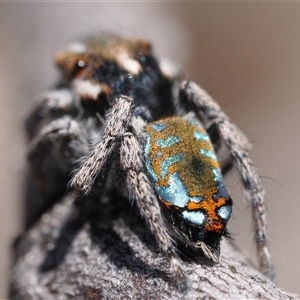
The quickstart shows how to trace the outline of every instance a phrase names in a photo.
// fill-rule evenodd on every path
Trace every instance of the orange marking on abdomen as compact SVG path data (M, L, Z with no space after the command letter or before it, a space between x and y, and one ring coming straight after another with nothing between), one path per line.
M211 198L202 201L198 203L191 201L190 200L187 204L187 209L193 211L191 210L196 210L201 209L205 211L207 215L208 219L207 223L205 224L205 228L207 231L220 232L223 230L224 226L222 222L220 222L220 219L216 213L215 210L221 206L226 204L226 199L221 197L216 201Z
M208 231L212 231L214 232L221 233L224 227L224 225L219 221L214 221L216 222L209 223L205 225L205 229Z

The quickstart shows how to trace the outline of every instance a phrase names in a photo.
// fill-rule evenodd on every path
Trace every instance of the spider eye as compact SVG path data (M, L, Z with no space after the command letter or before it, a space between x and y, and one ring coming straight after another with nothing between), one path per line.
M79 62L78 60L75 66L75 68L79 70L83 68L85 66L85 62L83 60L79 60Z
M73 68L71 75L71 77L75 77L79 76L81 72L86 66L86 64L84 60L80 59L81 60L77 60L74 65Z
M85 66L85 62L83 60L80 60L76 61L76 62L73 68L73 75L76 75L74 76L78 75L78 74Z

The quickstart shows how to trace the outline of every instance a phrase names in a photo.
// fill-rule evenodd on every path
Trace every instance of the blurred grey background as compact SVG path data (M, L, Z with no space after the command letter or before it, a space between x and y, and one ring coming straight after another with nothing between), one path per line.
M57 72L53 65L53 53L64 46L70 40L103 30L111 30L136 34L152 41L158 57L166 57L179 63L186 77L199 83L221 104L225 111L248 136L254 147L252 156L266 187L271 250L277 275L276 282L287 291L300 293L299 277L300 265L298 258L300 243L299 239L300 217L299 183L300 173L299 139L300 86L300 3L173 3L169 2L129 3L122 2L82 3L0 3L0 142L0 199L1 205L0 229L0 299L5 298L10 262L10 246L14 237L21 230L22 216L22 185L25 143L23 136L22 122L30 104L36 95L50 88L57 78ZM248 202L244 197L238 175L233 172L227 182L235 204L231 229L240 248L255 261L255 249L251 224L251 210Z

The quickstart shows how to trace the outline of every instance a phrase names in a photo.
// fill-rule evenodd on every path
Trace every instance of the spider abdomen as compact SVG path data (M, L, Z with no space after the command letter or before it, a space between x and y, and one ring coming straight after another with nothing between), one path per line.
M146 133L145 153L146 169L162 204L164 210L169 212L169 226L178 227L171 229L177 239L178 238L196 247L198 243L206 241L210 234L215 235L220 237L226 233L226 224L231 214L232 202L224 185L217 158L209 137L202 125L193 121L187 121L178 117L164 119L147 125L145 129Z

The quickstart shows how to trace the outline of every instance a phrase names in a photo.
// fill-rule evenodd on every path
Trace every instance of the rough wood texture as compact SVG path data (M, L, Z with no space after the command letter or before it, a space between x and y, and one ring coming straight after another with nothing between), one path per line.
M228 242L224 241L222 247L222 255L220 263L214 266L184 262L184 268L189 278L189 291L185 294L178 292L170 283L166 259L160 254L153 237L147 230L144 222L137 217L134 211L128 205L116 207L109 204L102 204L102 212L87 222L78 221L66 222L71 210L71 200L66 198L61 204L57 204L49 213L45 214L39 222L16 243L14 267L11 274L10 299L165 299L296 299L296 295L290 295L281 290L255 270L251 268L245 258L232 247Z

